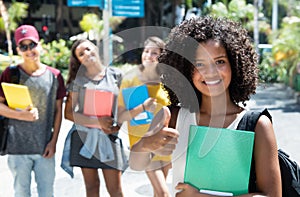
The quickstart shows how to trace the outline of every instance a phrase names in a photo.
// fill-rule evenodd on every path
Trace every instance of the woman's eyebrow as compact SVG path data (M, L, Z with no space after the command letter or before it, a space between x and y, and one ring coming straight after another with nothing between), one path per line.
M205 61L206 58L195 58L194 61Z
M221 55L214 58L214 59L227 58L227 55L223 54Z
M227 58L227 55L226 54L222 54L218 56L213 58L209 58L210 59L214 59ZM195 58L194 61L205 61L207 58L205 57L203 58Z

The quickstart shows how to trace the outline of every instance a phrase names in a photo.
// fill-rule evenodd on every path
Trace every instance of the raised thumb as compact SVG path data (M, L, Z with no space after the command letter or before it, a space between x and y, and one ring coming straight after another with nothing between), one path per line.
M168 127L168 126L171 116L170 109L169 111L168 107L163 106L161 110L157 113L156 114L152 120L150 126L146 135L152 135L159 131L164 127Z

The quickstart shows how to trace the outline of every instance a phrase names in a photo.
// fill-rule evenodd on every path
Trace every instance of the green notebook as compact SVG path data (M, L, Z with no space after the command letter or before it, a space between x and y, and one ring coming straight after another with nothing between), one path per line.
M189 184L200 190L200 192L207 193L211 193L208 191L221 192L221 194L228 193L228 196L233 195L239 195L248 193L248 187L253 149L254 139L254 132L227 129L223 128L215 128L191 125L190 128L186 161L185 173L184 178L184 182Z

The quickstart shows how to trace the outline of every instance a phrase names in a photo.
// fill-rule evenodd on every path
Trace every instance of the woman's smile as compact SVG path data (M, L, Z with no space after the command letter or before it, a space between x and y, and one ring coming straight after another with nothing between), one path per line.
M206 85L210 85L208 86L213 85L217 85L221 83L223 81L220 79L218 80L204 81L202 82Z

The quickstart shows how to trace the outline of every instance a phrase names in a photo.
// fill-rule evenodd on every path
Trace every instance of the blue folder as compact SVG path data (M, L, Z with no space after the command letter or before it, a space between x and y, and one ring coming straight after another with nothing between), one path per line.
M140 86L136 86L128 88L124 88L122 91L123 98L125 106L127 110L130 110L136 107L141 104L147 99L149 98L148 90L146 85L142 85ZM135 126L143 124L150 124L153 118L153 113L146 111L144 111L137 116L130 120L130 124L131 126Z
M222 192L222 195L225 196L224 192L228 194L228 196L245 194L248 193L248 188L252 156L255 133L241 130L234 130L223 128L216 128L191 125L190 129L185 169L184 182L188 183L201 191L209 192Z

